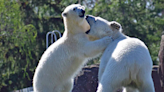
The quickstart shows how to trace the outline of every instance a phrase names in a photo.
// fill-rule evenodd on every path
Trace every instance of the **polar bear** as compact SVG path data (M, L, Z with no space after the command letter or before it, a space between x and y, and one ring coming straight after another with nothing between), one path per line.
M92 37L92 38L99 39L105 36L111 36L114 41L110 43L104 52L100 60L100 64L98 76L99 82L98 88L97 92L116 92L117 88L125 87L124 92L138 92L136 91L143 92L155 92L154 87L153 81L151 76L152 68L152 60L149 53L148 49L144 43L140 40L136 38L132 38L127 36L122 33L122 28L120 24L114 21L110 22L102 18L89 15L90 16L86 16L86 19L90 25L90 29L86 33Z
M103 52L108 45L112 40L110 37L105 37L101 39L93 41L90 41L85 33L90 27L84 16L85 12L84 7L78 4L72 4L66 8L62 14L64 21L65 31L62 37L50 46L43 54L35 71L35 73L33 79L33 84L34 92L71 92L71 91L73 87L73 79L76 74L81 70L82 66L86 63L88 59L95 57Z

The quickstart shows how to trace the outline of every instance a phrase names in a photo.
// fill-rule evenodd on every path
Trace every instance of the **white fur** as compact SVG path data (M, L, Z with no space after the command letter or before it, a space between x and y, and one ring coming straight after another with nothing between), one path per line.
M100 38L108 35L112 37L114 41L108 45L108 46L104 52L100 60L100 64L98 76L99 80L99 84L97 92L116 92L117 89L121 87L125 87L124 92L155 92L154 87L153 81L151 76L152 68L152 60L149 53L148 49L144 43L140 40L136 38L132 38L124 35L121 31L121 25L118 23L114 21L110 22L99 17L90 16L87 19L91 27L89 34L93 37L94 36L98 38ZM118 30L110 25L114 23L120 26L120 30Z
M85 33L85 31L89 29L90 26L89 26L84 17L79 17L79 16L82 12L81 13L81 9L83 9L83 6L76 4L74 4L69 6L64 10L63 15L64 20L65 30L63 37L58 40L54 43L46 50L42 56L36 69L35 72L33 80L33 84L34 92L71 92L71 91L73 87L73 79L75 75L79 72L88 59L96 56L103 52L107 46L111 41L110 37L105 37L99 40L93 41L89 41ZM76 10L72 9L76 8Z

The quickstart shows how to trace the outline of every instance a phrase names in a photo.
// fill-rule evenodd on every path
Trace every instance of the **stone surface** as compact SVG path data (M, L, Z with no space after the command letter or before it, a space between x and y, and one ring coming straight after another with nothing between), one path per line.
M84 70L80 72L77 77L75 77L74 83L74 87L72 92L96 92L97 87L98 83L97 85L98 77L98 65L92 65L90 66L86 66L86 67L82 69Z
M161 38L160 49L159 54L158 54L160 62L159 65L159 72L158 70L160 78L161 82L162 89L163 91L161 92L164 92L164 36L163 34Z

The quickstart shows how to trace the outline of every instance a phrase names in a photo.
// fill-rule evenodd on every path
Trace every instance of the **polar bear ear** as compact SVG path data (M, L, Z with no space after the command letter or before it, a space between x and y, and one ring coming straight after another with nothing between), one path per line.
M66 17L67 15L67 13L63 12L62 15L62 17Z
M114 21L110 24L111 26L111 27L117 30L119 30L121 27L122 26L118 23Z
M82 9L85 10L85 6L81 6Z

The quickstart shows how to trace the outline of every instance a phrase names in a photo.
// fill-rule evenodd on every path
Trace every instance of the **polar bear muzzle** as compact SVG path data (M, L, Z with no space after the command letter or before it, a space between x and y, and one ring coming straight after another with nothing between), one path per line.
M87 15L85 19L86 19L89 25L92 26L92 25L95 21L95 20L94 16L90 15ZM89 30L84 33L89 34L90 30L89 28Z
M80 17L84 18L85 12L85 10L81 9L80 8L81 13L79 14L79 18Z
M86 18L86 19L90 26L92 26L92 25L95 21L95 17L91 15L87 15Z

